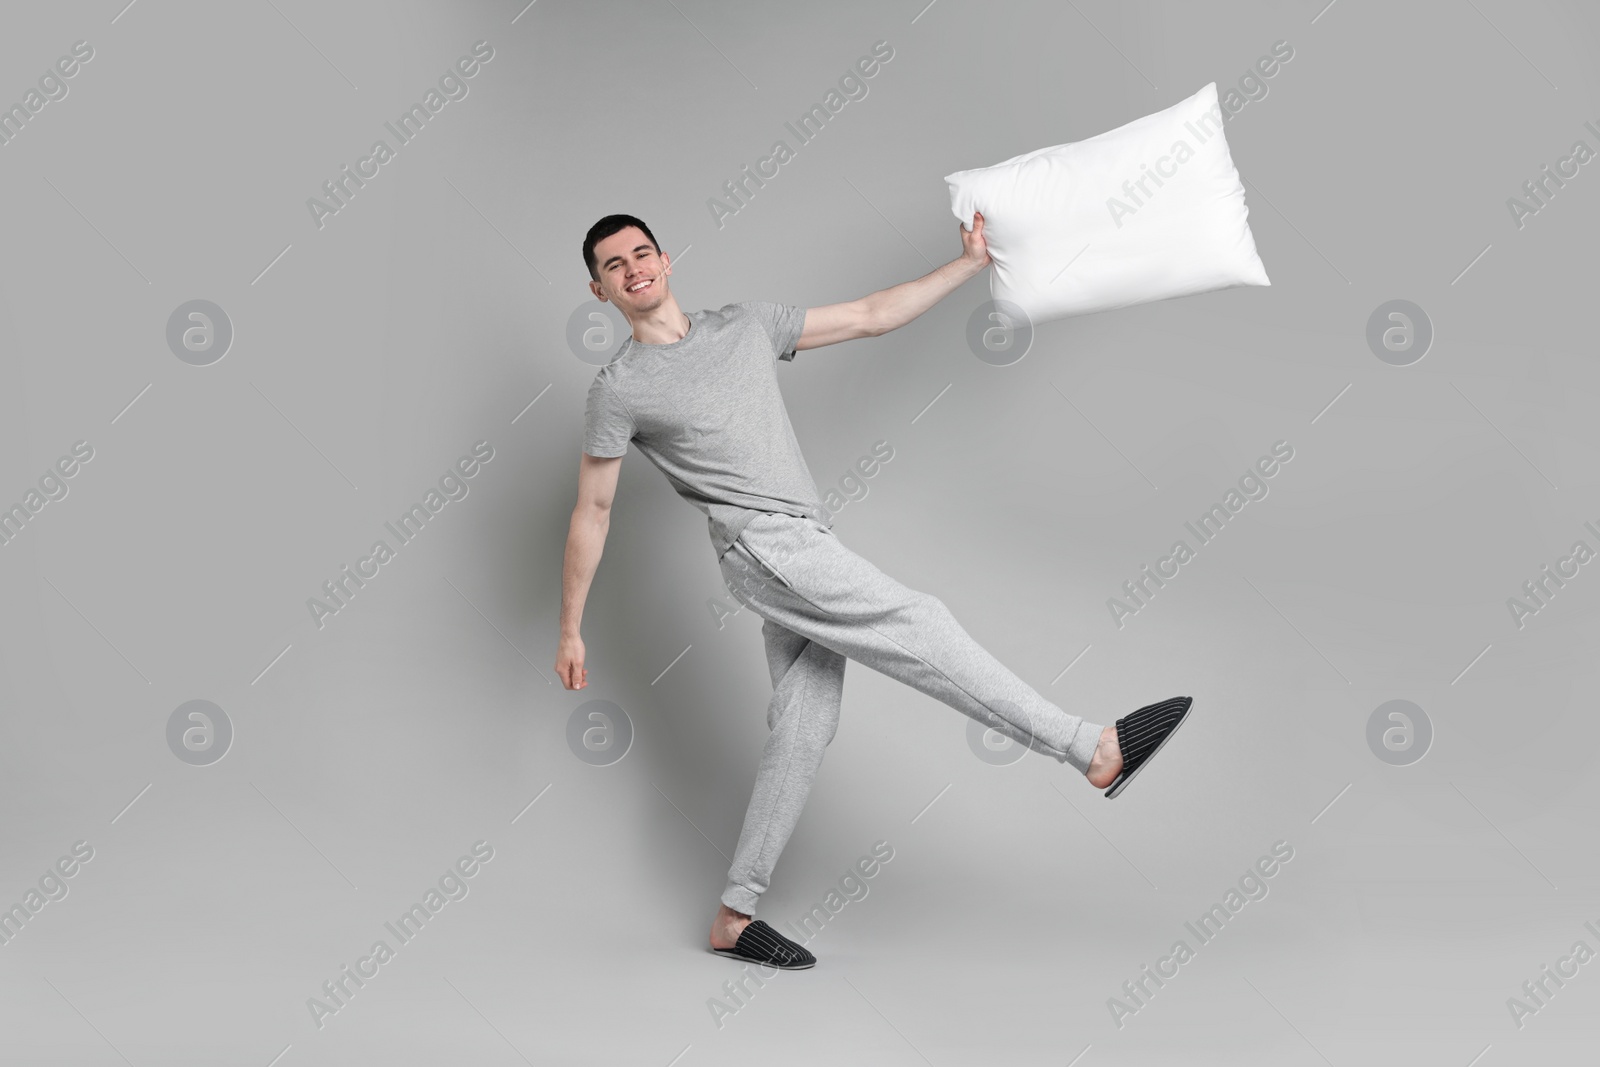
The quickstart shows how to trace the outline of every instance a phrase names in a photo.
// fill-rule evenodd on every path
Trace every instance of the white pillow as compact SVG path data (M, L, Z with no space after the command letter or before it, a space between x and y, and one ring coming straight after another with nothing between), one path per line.
M1248 225L1244 191L1226 144L1214 81L1181 103L1082 141L1038 149L992 166L948 174L954 215L970 229L975 211L983 213L988 251L993 260L991 298L1019 306L1032 323L1235 286L1270 285Z

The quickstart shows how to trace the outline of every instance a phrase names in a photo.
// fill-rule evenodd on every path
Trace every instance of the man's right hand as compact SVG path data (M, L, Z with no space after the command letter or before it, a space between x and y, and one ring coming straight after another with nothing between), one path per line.
M574 635L560 638L556 663L556 671L566 689L571 690L581 689L586 686L585 647L581 637Z

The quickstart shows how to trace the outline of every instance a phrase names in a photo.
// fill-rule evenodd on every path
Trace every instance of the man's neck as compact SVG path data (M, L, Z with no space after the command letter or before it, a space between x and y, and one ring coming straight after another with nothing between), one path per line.
M658 308L644 316L632 322L632 336L635 341L642 344L668 344L681 340L689 331L691 324L674 299L670 299Z

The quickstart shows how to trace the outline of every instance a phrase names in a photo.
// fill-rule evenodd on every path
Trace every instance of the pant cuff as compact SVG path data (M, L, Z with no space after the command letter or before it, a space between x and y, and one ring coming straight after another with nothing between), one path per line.
M743 914L753 916L759 901L759 895L747 888L735 882L729 882L721 898L721 903L733 910Z
M1080 724L1065 752L1065 761L1082 773L1086 774L1094 757L1104 726L1083 720Z

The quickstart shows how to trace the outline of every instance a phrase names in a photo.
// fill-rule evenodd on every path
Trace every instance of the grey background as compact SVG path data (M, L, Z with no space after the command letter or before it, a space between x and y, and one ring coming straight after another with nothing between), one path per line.
M79 39L97 54L0 156L5 225L0 266L0 502L9 505L80 438L96 456L0 555L0 903L12 904L78 839L96 854L0 953L0 1057L13 1064L607 1063L1578 1064L1594 1053L1600 964L1591 962L1519 1030L1505 1002L1600 921L1593 653L1600 580L1589 565L1519 630L1505 602L1600 519L1592 250L1600 193L1592 163L1519 231L1504 202L1599 122L1600 15L1581 2L892 3L240 2L7 4L0 40L0 102L11 103ZM943 174L1104 131L1240 75L1282 38L1296 54L1227 128L1272 284L1041 325L1026 359L994 368L966 349L966 318L988 295L986 274L894 334L805 352L778 373L811 469L825 489L883 438L896 455L835 518L840 539L906 584L938 594L977 639L1053 700L1100 723L1176 692L1196 695L1195 720L1126 796L1109 805L1066 768L1032 756L998 767L973 755L960 714L853 664L839 733L759 915L777 924L806 912L879 839L896 857L810 944L820 966L775 978L719 1029L706 1006L735 968L702 950L759 757L769 685L755 616L715 621L723 590L703 522L638 454L625 460L609 539L586 612L589 688L569 693L553 680L561 570L590 366L566 348L565 322L589 298L578 250L587 226L614 210L642 215L676 259L673 286L685 309L749 299L831 304L919 276L961 252ZM1118 630L1104 603L1280 439L1296 457L1140 614ZM496 57L321 231L304 204L480 38ZM720 230L705 204L881 38L896 50L868 88ZM319 1031L305 1003L480 838L495 859ZM496 458L321 630L304 605L480 439ZM1296 857L1136 1015L1117 1028L1106 1004L1279 839ZM1425 308L1436 338L1420 363L1391 367L1366 347L1367 316L1393 298ZM235 331L225 359L196 368L166 348L167 316L194 298L224 307ZM597 768L568 750L568 716L590 698L617 702L635 730L626 758ZM1426 759L1392 767L1367 748L1367 717L1393 698L1423 707L1435 731ZM224 759L194 767L166 747L167 718L195 698L223 707L235 733Z

